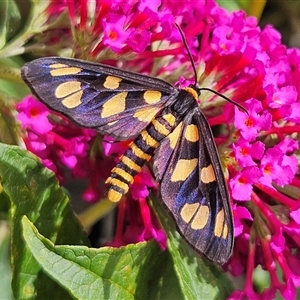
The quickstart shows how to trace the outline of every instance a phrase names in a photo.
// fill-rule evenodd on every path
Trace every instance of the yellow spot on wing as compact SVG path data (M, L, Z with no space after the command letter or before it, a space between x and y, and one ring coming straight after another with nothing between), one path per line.
M81 90L69 96L62 100L62 103L65 107L70 108L74 108L80 105L81 103L81 102L83 91Z
M118 77L112 76L107 76L103 85L105 88L113 90L118 88L122 79Z
M70 67L68 65L59 63L55 63L48 66L53 69L59 68L63 68Z
M195 230L198 230L204 228L207 223L209 218L210 210L208 206L201 205L193 220L191 224L191 228Z
M64 82L57 86L56 90L55 91L55 96L58 98L63 98L72 94L80 90L81 90L81 82L77 81L67 81L69 82Z
M81 68L75 67L71 67L65 66L65 67L54 69L50 71L50 74L55 77L56 76L63 76L77 74L81 72L82 70Z
M102 107L101 117L104 118L119 114L120 113L124 111L126 106L126 99L128 92L122 92L117 94L104 103Z
M216 217L214 232L215 236L220 237L221 237L223 233L224 223L224 211L223 209L219 211Z
M135 155L140 158L144 160L149 161L151 159L151 155L149 155L146 153L141 149L133 142L132 142L130 146L130 147Z
M207 167L203 167L201 170L201 174L200 177L202 182L206 184L214 182L216 179L215 173L213 168L211 164Z
M152 120L157 113L159 109L160 108L154 107L149 107L145 108L137 109L133 115L133 117L138 119L140 121L144 121L142 122L148 123Z
M198 165L198 159L196 158L192 159L182 159L178 160L174 170L171 177L171 181L174 182L181 181L185 181Z
M185 203L180 212L180 214L183 220L187 223L189 223L192 218L197 210L198 210L200 204L198 203L193 203L191 204Z
M176 121L176 120L175 116L170 113L166 114L163 116L163 120L164 119L168 122L170 126L174 126L174 125Z
M158 102L162 99L161 98L162 93L158 91L149 90L145 92L143 96L146 103L151 104L157 103Z
M199 139L199 134L198 127L196 126L197 125L191 124L187 126L185 131L184 135L187 140L191 142L197 142Z
M115 121L113 121L106 124L109 126L111 126L117 123L119 121L117 120Z
M170 146L173 150L174 149L178 141L180 135L182 131L182 129L183 123L181 122L173 131L173 132L168 135L168 138L170 142Z
M81 82L77 81L67 81L69 82L64 82L57 86L57 87L55 91L55 97L58 98L65 98L61 101L63 105L69 108L73 108L76 107L81 104L81 100L83 92L81 88Z
M225 239L227 238L228 234L228 228L227 224L224 224L224 226L222 238Z

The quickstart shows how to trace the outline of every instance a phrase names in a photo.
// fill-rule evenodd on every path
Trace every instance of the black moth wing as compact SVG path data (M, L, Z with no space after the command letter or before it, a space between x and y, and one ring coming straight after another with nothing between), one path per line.
M33 94L50 108L67 116L80 125L97 129L100 133L109 135L120 140L130 139L138 135L164 107L176 99L178 93L177 89L165 81L152 77L118 69L110 66L76 59L51 57L37 59L24 65L21 71L22 77L32 90Z
M192 247L212 261L219 264L224 264L230 258L233 248L233 220L230 206L228 193L217 150L210 127L205 117L200 110L197 108L188 113L183 120L171 134L163 140L157 149L154 156L154 173L157 179L161 184L161 197L174 218L181 234Z

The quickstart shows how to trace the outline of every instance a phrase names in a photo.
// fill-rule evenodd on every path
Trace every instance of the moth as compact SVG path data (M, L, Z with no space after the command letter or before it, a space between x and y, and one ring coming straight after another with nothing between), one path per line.
M146 162L153 158L153 171L156 179L160 184L160 192L162 200L174 219L181 235L193 248L215 263L220 264L227 262L233 252L233 219L226 184L213 134L206 118L199 108L198 101L201 90L196 83L182 89L176 87L160 79L120 69L110 66L76 59L53 57L37 59L24 65L21 72L23 78L35 96L52 109L63 114L81 126L97 129L102 135L108 135L119 141L133 139L128 148L106 181L108 188L107 198L116 203L127 193L135 175L139 173Z

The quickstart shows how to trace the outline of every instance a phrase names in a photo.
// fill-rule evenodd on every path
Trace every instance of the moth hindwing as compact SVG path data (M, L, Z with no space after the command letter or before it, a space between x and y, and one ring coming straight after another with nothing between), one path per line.
M199 109L197 102L200 90L195 84L183 89L178 89L162 80L100 64L80 60L52 57L38 59L25 65L21 72L23 78L36 96L50 108L65 115L81 126L95 128L102 134L109 135L118 140L134 139L106 181L108 185L108 198L117 203L128 191L130 185L145 163L154 157L154 175L161 185L160 191L164 203L175 220L180 233L191 246L215 263L222 264L229 260L233 247L233 222L228 193L217 150L210 127L204 115Z

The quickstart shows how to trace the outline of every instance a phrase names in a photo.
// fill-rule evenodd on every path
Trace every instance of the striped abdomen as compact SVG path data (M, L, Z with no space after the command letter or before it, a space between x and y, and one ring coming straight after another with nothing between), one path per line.
M129 146L126 152L120 158L121 160L116 167L112 169L111 176L105 181L109 186L107 196L110 201L117 202L129 191L129 185L133 183L134 176L139 173L146 162L150 160L155 150L162 139L169 135L176 125L176 119L173 114L167 113L152 120L150 124L141 133Z

